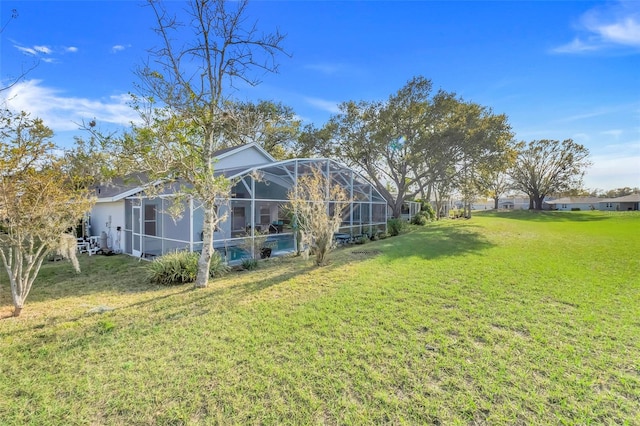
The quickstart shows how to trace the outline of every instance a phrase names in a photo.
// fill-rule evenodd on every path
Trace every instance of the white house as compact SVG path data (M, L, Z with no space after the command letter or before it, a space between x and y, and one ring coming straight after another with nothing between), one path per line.
M576 210L586 211L591 210L598 210L600 204L603 200L602 198L592 197L565 197L557 199L545 200L543 203L543 208L551 210L567 211Z
M640 210L640 193L635 193L630 195L614 198L601 200L599 208L600 210L611 211L635 211Z
M588 210L615 211L620 211L639 210L640 194L631 194L626 196L608 199L593 197L567 197L544 201L545 207L551 210L560 210L564 211L579 210L583 211Z
M277 161L258 145L254 143L219 151L216 156L215 173L222 174L234 182L230 200L221 200L218 210L219 215L227 214L227 220L219 224L214 236L214 247L229 262L238 261L251 255L254 246L251 242L258 238L275 255L296 250L292 220L287 208L287 194L300 176L310 173L313 168L320 168L331 183L343 186L353 201L343 215L341 233L358 234L386 230L386 202L373 185L355 171L329 159L294 159ZM169 189L160 196L146 196L142 185L118 182L97 188L98 200L90 215L90 234L96 236L106 234L109 246L114 250L135 256L151 257L177 250L200 251L202 246L203 213L196 198L189 200L184 206L184 215L175 221L166 211L169 206L176 196Z

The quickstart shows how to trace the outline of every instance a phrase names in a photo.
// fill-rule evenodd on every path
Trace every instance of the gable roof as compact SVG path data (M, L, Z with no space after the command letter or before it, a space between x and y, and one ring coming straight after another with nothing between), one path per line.
M115 202L143 191L145 186L149 183L147 176L142 173L135 173L123 179L114 179L114 181L96 187L97 203ZM273 163L278 161L259 145L253 142L245 145L229 147L218 150L214 153L214 158L219 161L241 154L248 150L256 151L260 156L264 157L266 163ZM215 174L224 174L228 176L235 174L236 170L227 170L222 168L215 170ZM241 168L246 169L257 165L253 163Z
M605 199L602 201L611 203L612 202L616 203L621 202L629 202L633 203L636 202L640 202L640 193L635 193L624 196L615 198Z
M592 197L565 197L552 200L546 200L543 202L550 205L561 204L597 204L604 201L602 198Z

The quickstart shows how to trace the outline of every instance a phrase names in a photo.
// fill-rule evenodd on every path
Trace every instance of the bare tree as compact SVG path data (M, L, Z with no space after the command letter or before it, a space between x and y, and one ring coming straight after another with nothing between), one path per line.
M35 60L31 65L27 66L23 64L21 69L18 74L14 76L9 78L10 82L3 86L0 86L0 92L10 89L23 79L26 75L38 66L39 61ZM5 30L10 22L18 18L19 14L17 9L12 9L10 17L2 24L0 22L0 36Z
M75 237L65 234L69 228L74 228L91 208L93 201L87 189L77 187L67 174L64 165L65 159L56 155L55 146L50 140L54 133L38 119L32 119L25 113L15 114L4 109L1 116L0 133L0 216L2 220L0 238L0 257L9 277L14 308L14 316L19 316L35 279L46 256L55 251L71 259L75 268L79 273L79 267L73 255L75 250Z
M334 235L338 230L342 221L342 215L350 201L345 190L338 185L331 186L330 181L319 168L313 168L310 174L298 177L296 184L290 191L288 196L298 229L302 234L302 241L309 242L314 250L316 265L321 266L326 265L326 257L334 245Z
M135 98L135 105L145 124L135 127L132 135L124 138L122 150L126 157L135 160L137 170L146 172L150 181L177 181L178 191L185 196L193 197L201 201L204 214L203 235L203 247L199 261L196 287L207 287L215 226L225 218L218 217L216 203L228 197L230 185L226 178L214 174L216 151L225 146L224 135L232 117L230 96L238 80L250 85L257 85L259 81L253 72L277 72L276 55L284 51L281 46L284 36L277 31L271 34L260 33L255 24L248 23L246 15L248 2L244 0L233 2L222 0L191 0L185 10L184 23L169 13L163 2L151 0L147 1L156 17L157 26L155 30L162 42L161 47L151 51L151 61L139 70L141 96Z

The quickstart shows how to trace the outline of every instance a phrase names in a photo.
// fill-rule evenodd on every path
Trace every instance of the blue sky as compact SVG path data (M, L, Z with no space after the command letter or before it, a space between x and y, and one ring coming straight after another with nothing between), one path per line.
M586 172L585 187L607 189L625 186L640 186L640 1L595 2L591 1L476 2L396 1L254 1L249 8L249 16L264 32L278 28L287 35L284 46L292 57L280 56L280 73L262 76L262 84L254 88L243 88L234 94L241 100L270 99L290 105L303 120L321 126L337 109L338 103L349 100L384 100L414 76L422 75L432 80L435 88L455 92L467 101L477 102L507 115L518 140L571 138L589 148L594 165ZM71 145L74 135L82 135L76 123L95 118L104 126L124 126L136 116L126 104L136 78L132 72L147 56L147 49L158 45L150 10L137 1L1 1L0 6L0 77L5 83L35 62L39 65L10 90L0 93L12 108L28 110L55 130L58 144ZM179 9L183 2L171 1L169 6ZM11 20L12 9L17 9L18 17Z

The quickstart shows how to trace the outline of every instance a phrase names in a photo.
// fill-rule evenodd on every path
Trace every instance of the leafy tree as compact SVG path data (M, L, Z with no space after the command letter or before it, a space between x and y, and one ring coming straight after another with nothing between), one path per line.
M232 145L240 145L252 142L256 142L277 159L283 159L295 156L295 145L300 133L301 122L292 109L280 103L269 101L260 101L256 103L248 102L236 102L228 104L229 116L225 130L227 136L226 141Z
M591 164L588 159L589 153L588 148L569 139L563 141L553 140L534 140L527 144L523 142L518 145L518 155L514 165L509 173L514 184L514 188L523 192L530 197L530 209L542 210L542 204L545 197L550 194L564 192L581 187L583 176L586 168Z
M478 168L476 178L476 185L479 191L486 196L492 198L494 202L494 208L498 210L500 197L509 191L513 185L509 176L508 171L513 165L517 156L517 152L514 148L510 146L505 151L503 156L490 163L484 165Z
M314 250L316 266L325 266L327 261L326 257L333 246L334 240L334 235L338 230L342 221L342 215L350 201L345 190L339 185L331 185L329 180L319 168L312 168L310 174L299 176L295 185L288 193L290 207L294 214L297 229L302 233L302 240L310 243Z
M77 186L67 173L64 158L59 156L51 139L53 132L39 119L33 119L24 112L17 114L4 109L0 118L0 217L2 221L2 232L0 236L0 257L9 277L14 308L14 316L19 316L44 259L54 250L69 254L69 249L75 251L75 237L64 233L77 224L91 208L93 201L88 190ZM79 273L79 268L76 262L74 266Z
M214 174L216 152L225 146L225 132L234 122L232 104L229 96L237 80L253 86L260 82L251 75L253 71L276 72L275 56L282 51L281 45L284 36L279 33L265 34L258 31L256 25L247 25L247 1L230 2L222 0L191 0L185 10L184 23L171 15L160 1L149 0L149 4L155 15L157 24L156 31L162 41L161 47L151 51L152 61L138 71L141 96L134 98L135 106L140 113L144 124L135 126L133 133L124 138L121 148L125 158L135 160L137 170L147 173L149 181L172 181L178 193L185 197L194 197L201 202L204 215L203 234L203 247L199 261L196 287L206 287L209 276L208 272L213 250L213 235L216 224L226 218L218 216L216 204L229 196L230 183L223 177Z
M339 105L340 113L332 117L326 129L333 131L332 146L333 155L362 170L376 187L391 208L395 218L400 217L403 202L417 194L420 190L419 185L423 177L427 175L427 171L418 169L423 163L424 156L429 154L429 142L435 140L431 118L434 105L431 81L422 77L415 77L385 102L351 101ZM443 92L436 96L446 96Z
M402 203L420 193L423 199L429 199L434 188L459 188L471 199L476 191L473 178L478 167L487 167L501 157L512 135L505 115L495 115L490 109L477 104L464 102L453 94L441 90L433 94L431 82L423 77L415 77L385 102L347 102L340 105L341 113L332 117L324 132L333 131L332 145L333 155L362 170L373 183L392 209L394 218L400 216ZM326 138L319 137L320 142L325 142Z
M502 167L509 152L509 144L513 136L505 114L494 114L491 109L472 102L464 102L458 99L446 100L447 107L440 109L446 114L446 118L440 121L442 128L439 135L439 151L437 157L446 169L437 179L453 179L451 186L461 194L463 201L463 214L466 218L471 216L471 204L478 196L478 178L481 171L491 170Z
M335 155L334 144L334 136L336 133L335 125L330 122L319 129L312 124L305 125L301 131L295 147L295 157L331 157Z
M640 193L640 188L636 187L633 188L629 187L624 187L622 188L617 188L606 191L603 195L604 197L609 198L616 198L625 196L630 195L634 193Z

